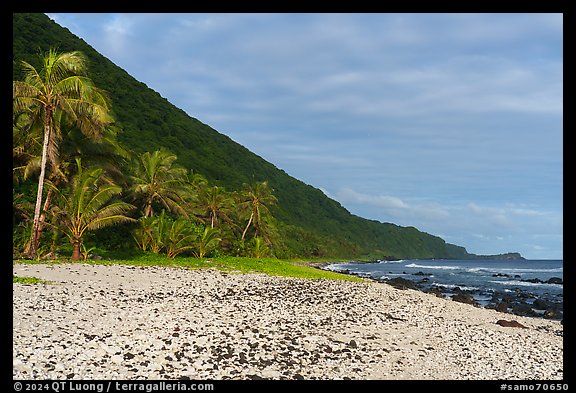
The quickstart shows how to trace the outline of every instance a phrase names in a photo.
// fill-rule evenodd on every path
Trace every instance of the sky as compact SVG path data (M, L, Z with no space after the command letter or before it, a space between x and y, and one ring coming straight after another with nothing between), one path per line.
M296 178L319 189L354 214L373 220L415 227L478 254L519 252L528 259L563 259L563 15L549 13L503 14L353 14L349 13L307 14L120 14L47 14L116 64L190 115L228 136Z

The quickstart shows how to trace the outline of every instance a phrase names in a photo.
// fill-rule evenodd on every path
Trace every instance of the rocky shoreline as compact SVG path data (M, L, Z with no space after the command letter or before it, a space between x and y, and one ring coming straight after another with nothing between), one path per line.
M526 290L516 287L513 292L496 291L488 292L477 289L468 289L457 286L452 288L430 285L429 273L420 272L412 273L413 278L396 277L391 279L368 278L375 281L387 284L399 289L411 289L434 295L438 297L472 305L478 307L483 307L515 315L559 320L563 320L563 301L552 298L539 297ZM530 279L523 279L519 276L514 277L510 275L498 273L491 277L500 277L515 278L520 282L563 285L563 280L558 277L553 277L545 281L536 278ZM345 269L337 269L340 273L367 278L365 274L361 274ZM481 303L476 299L488 296L488 300ZM320 268L328 270L328 264Z
M180 268L89 265L85 264L35 265L15 264L13 268L14 275L39 277L54 283L37 285L13 284L13 379L217 379L520 379L559 380L563 378L563 326L557 321L517 316L511 325L502 324L507 314L434 297L415 290L401 290L374 282L353 282L272 277L259 274L229 274L212 269L190 270Z

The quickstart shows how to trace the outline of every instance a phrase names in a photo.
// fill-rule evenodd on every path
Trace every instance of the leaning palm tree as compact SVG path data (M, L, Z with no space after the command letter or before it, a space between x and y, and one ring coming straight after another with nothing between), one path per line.
M88 232L121 222L131 222L136 220L125 215L129 211L136 207L125 202L112 200L123 190L119 186L102 182L103 170L99 168L83 169L79 157L77 161L77 173L69 183L69 192L65 189L58 189L52 182L46 182L54 191L58 205L53 208L54 220L50 224L69 238L72 245L72 260L79 260L81 256L81 249L84 235Z
M244 200L241 206L245 209L250 212L249 220L241 236L241 240L244 240L246 234L250 226L253 225L256 230L256 237L262 230L263 223L262 216L262 212L269 213L269 207L277 201L276 197L272 193L272 191L268 185L267 181L262 182L258 182L250 186L245 185L243 194Z
M159 202L172 212L178 213L188 217L184 207L185 203L184 196L188 190L189 185L186 169L173 166L173 162L177 159L176 155L162 150L158 150L152 153L147 152L139 156L135 161L133 173L131 180L133 184L131 188L136 197L142 199L143 211L144 218L153 216L153 202Z
M112 122L108 107L108 100L101 90L95 87L92 81L85 76L87 60L85 56L79 51L60 53L51 49L42 59L42 68L38 70L27 62L21 62L24 72L24 81L13 81L13 113L27 112L32 120L29 124L31 128L41 125L43 132L39 178L33 223L31 246L29 252L29 257L36 258L39 235L39 227L47 160L57 166L58 158L58 145L61 139L60 126L61 121L65 117L76 123L79 128L87 135L98 138L103 127Z

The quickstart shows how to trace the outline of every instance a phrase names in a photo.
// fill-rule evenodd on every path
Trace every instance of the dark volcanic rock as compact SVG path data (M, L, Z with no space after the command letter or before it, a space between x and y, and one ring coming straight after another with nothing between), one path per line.
M499 320L495 323L497 324L504 327L509 327L528 328L515 320L506 321L508 320Z
M504 302L500 302L496 305L495 310L496 310L500 312L507 313L508 311L509 306L508 303Z
M552 277L546 281L546 283L553 284L563 284L563 280L561 278L557 277Z
M476 306L478 306L478 304L472 295L469 294L464 292L460 292L455 295L452 296L452 300L455 301L463 303L470 304Z
M530 316L537 316L537 313L535 313L532 307L533 306L522 301L517 301L519 302L516 302L511 305L512 309L512 313L517 314L515 315Z
M529 279L522 279L521 281L525 282L534 283L545 283L545 282L537 278L533 278Z
M562 317L563 315L562 311L559 310L555 308L550 308L545 311L543 316L546 318L551 319L558 319Z
M532 303L533 308L541 310L545 310L549 308L550 308L550 303L542 299L537 299Z
M396 277L398 278L391 279L386 281L386 283L398 289L415 289L417 290L418 288L414 282L403 278L401 277Z
M441 290L437 287L432 287L426 292L441 298L444 298L444 296Z

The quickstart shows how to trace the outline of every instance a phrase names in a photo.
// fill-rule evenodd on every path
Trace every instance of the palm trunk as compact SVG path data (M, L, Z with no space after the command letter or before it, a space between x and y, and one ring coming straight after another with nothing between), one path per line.
M76 240L72 242L73 250L72 254L71 259L72 260L76 261L81 259L80 247L81 245L80 241L76 241Z
M252 212L247 225L242 234L241 240L244 240L245 236L246 233L248 229L252 222L253 216L253 212Z
M215 212L212 212L211 215L211 227L212 229L216 226L217 222L217 216Z
M153 215L152 206L152 200L148 201L147 200L144 210L144 217L150 217Z
M50 127L50 111L48 108L45 115L44 136L42 154L40 171L35 209L32 232L32 237L28 256L32 259L37 258L37 253L38 249L40 232L39 231L40 215L42 204L42 200L44 181L46 169L47 155L47 149L50 137L51 128Z
M46 212L49 208L51 203L51 199L52 199L54 193L52 188L50 188L47 192L46 198L44 204L39 220L37 234L38 242L40 238L41 237L46 217Z

